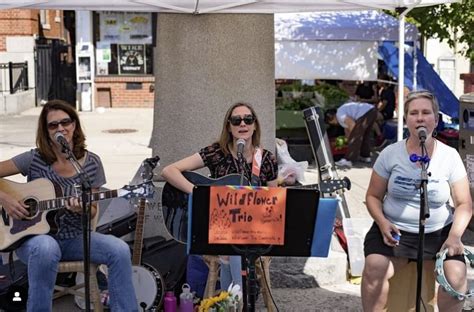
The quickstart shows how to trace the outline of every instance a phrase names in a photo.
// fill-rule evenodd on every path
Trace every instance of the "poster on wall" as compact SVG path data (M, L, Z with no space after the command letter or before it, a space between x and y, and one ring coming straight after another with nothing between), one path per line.
M99 25L100 31L100 42L119 43L131 43L152 44L152 13L136 12L115 12L105 11L99 13L100 17L100 21Z
M107 75L109 74L108 67L108 63L97 63L97 75Z
M121 74L145 74L145 52L144 45L140 44L119 44L118 47L118 51L120 63L119 68Z
M83 82L87 82L91 81L91 70L90 57L88 56L82 56L78 57L78 71L77 75L78 77L78 81Z
M111 48L110 43L104 42L97 42L96 47L96 55L97 63L109 63L111 60Z

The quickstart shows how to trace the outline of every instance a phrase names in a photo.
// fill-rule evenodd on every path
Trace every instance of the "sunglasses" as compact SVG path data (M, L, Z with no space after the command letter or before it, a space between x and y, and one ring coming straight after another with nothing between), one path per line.
M73 121L71 118L66 118L59 121L54 121L47 124L48 129L51 130L56 130L59 126L60 125L64 127L70 126Z
M239 126L243 120L246 125L252 125L255 121L256 120L254 116L249 114L250 115L246 115L242 118L241 116L232 116L229 118L229 122L234 126Z

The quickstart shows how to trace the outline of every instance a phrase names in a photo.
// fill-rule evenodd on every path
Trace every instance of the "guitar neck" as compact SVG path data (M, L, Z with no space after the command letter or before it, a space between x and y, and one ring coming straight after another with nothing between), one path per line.
M138 212L135 231L135 236L133 248L132 265L140 265L141 261L143 242L144 219L145 210L146 202L144 198L140 198L138 202Z
M65 197L60 197L53 199L43 200L38 202L38 210L41 212L49 211L59 209L66 207L66 203L73 197L71 196L67 196ZM91 194L91 202L96 202L102 200L113 198L117 197L119 190L108 190L106 191L96 192Z

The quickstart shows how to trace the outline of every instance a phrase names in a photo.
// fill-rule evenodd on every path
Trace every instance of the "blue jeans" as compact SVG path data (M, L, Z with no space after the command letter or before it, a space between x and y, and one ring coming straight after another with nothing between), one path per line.
M227 291L228 287L232 282L239 285L242 291L242 277L241 273L242 269L241 262L241 256L229 256L229 262L227 263L221 261L220 268L220 279L221 289Z
M24 242L16 251L17 256L28 266L28 279L29 285L27 311L44 312L52 311L52 299L59 261L75 261L83 259L83 244L82 235L72 239L58 240L48 235L37 235ZM90 258L92 263L107 265L109 274L108 285L110 297L110 311L138 311L138 307L132 280L131 258L129 246L123 241L113 236L91 232L91 253Z

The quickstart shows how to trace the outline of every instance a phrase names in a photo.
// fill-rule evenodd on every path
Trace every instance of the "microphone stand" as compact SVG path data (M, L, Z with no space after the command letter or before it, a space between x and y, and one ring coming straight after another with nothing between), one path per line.
M421 292L422 284L423 266L424 244L424 239L426 218L429 218L430 214L428 205L427 192L428 175L427 168L428 156L427 150L425 144L425 140L423 137L420 141L421 152L421 156L420 160L421 166L420 194L420 204L419 227L418 254L417 255L417 279L416 302L416 312L420 311Z
M244 311L249 312L255 312L255 307L258 291L257 286L256 259L267 253L272 249L273 245L265 246L248 246L248 245L240 247L235 245L231 245L234 251L242 256L242 271L248 273L248 275L242 275L242 287ZM245 174L244 164L245 160L242 153L237 153L238 160L241 170L240 175L240 185L243 186ZM251 185L250 179L248 184Z
M244 184L245 172L244 168L244 164L245 160L244 161L243 153L237 153L238 161L239 165L241 169L240 176L240 185L243 186Z
M78 174L81 181L81 192L82 214L83 247L84 260L84 265L85 305L86 312L90 311L90 238L90 211L91 186L89 177L80 164L73 153L70 148L62 147L62 152L66 154L66 157L70 162Z

